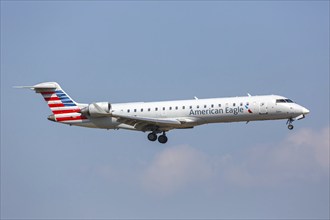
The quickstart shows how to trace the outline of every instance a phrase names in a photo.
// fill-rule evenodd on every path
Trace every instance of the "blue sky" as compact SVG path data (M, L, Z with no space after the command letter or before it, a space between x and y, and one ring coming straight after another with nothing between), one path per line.
M80 218L291 218L304 219L329 218L329 1L250 1L246 2L212 1L156 1L99 1L95 2L83 1L1 1L1 218ZM50 122L46 119L50 112L40 96L29 91L12 89L13 85L33 85L45 81L57 81L72 98L79 102L109 101L113 103L135 101L150 101L235 96L245 95L276 94L291 98L311 111L307 118L294 123L295 129L289 132L284 121L276 121L206 125L189 130L177 130L168 133L169 141L166 145L148 142L144 133L120 130L110 131L66 126Z

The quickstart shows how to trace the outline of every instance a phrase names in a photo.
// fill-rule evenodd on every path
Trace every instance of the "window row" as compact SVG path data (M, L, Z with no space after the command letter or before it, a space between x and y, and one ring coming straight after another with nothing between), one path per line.
M149 112L153 110L156 111L163 109L161 110L165 111L166 109L166 107L158 108L160 107L154 107L156 108L151 108L143 109L145 108L137 109L133 109L132 112L136 112L141 111L139 112L144 112L144 110L148 111ZM196 107L197 109L202 108L207 108L209 107L207 105L196 105ZM176 107L167 107L169 111L170 110L179 110L179 106L174 106ZM233 107L238 106L243 106L243 103L235 104L237 103L232 103L232 105ZM214 108L215 106L216 105L212 104L209 106L210 108ZM184 110L186 109L186 106L181 106L181 109ZM127 112L130 113L131 111L131 109L127 109ZM194 107L191 105L190 104L189 109L191 109ZM216 106L221 107L223 105L219 104ZM229 106L228 102L227 104L226 102L225 106ZM247 105L249 105L248 101L246 104Z

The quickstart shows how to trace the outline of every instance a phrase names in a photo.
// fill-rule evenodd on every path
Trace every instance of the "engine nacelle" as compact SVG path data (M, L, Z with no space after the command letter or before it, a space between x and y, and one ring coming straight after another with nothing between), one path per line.
M111 103L107 102L100 102L96 103L93 103L88 105L88 106L81 109L81 113L84 115L90 116L93 117L103 117L110 116L111 114Z

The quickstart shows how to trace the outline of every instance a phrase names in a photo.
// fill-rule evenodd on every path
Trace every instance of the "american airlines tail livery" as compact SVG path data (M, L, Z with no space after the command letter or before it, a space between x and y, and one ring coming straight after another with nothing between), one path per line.
M211 123L236 122L244 122L264 120L268 120L287 119L288 129L293 130L292 121L303 119L309 112L309 110L284 97L275 95L251 96L223 98L200 99L184 100L153 102L120 103L116 104L108 102L97 102L89 104L76 103L71 97L64 92L58 83L54 82L46 82L31 86L19 86L15 88L29 88L42 95L51 110L53 114L48 117L49 120L65 124L92 128L113 129L126 129L146 132L150 132L147 137L151 141L157 140L161 143L166 143L168 139L165 133L173 129L185 129L192 128L196 126Z

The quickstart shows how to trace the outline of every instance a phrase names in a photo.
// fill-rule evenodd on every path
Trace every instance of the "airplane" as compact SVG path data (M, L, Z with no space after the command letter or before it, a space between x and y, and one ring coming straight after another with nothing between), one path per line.
M147 138L151 141L158 141L164 145L168 140L166 132L175 129L188 129L197 126L212 123L241 122L245 122L265 120L272 120L287 119L288 130L293 130L292 121L303 119L310 111L302 106L295 103L290 99L276 95L249 96L237 97L200 99L196 97L191 100L183 100L152 102L115 103L105 102L96 102L88 104L77 103L55 82L45 82L31 86L18 86L15 88L29 88L42 95L51 110L53 114L47 118L51 121L70 125L93 128L108 129L125 129L146 132L148 132Z

